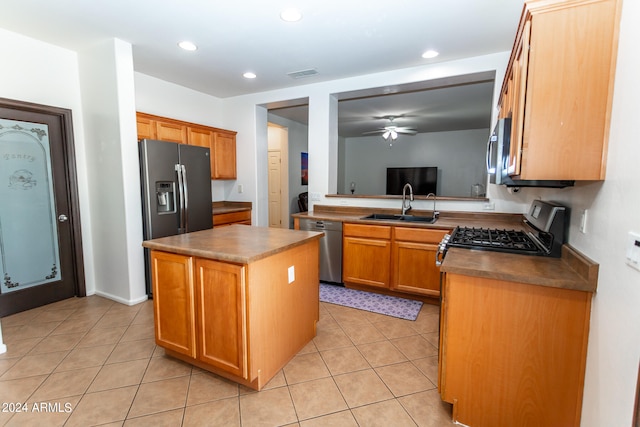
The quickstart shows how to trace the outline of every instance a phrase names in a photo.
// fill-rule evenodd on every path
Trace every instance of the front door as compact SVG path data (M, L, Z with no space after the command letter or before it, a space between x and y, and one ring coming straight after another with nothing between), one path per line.
M78 295L83 297L85 292L80 233L80 228L70 110L42 106L4 99L0 100L0 317Z

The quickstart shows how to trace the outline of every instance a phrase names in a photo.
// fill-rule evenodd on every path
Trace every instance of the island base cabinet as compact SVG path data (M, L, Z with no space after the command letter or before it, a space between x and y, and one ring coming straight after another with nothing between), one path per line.
M198 258L196 262L197 280L196 296L198 303L198 335L198 350L197 358L201 361L247 379L246 322L245 266L230 264L212 260Z
M587 292L445 273L441 314L439 372L438 388L443 400L453 404L453 421L475 427L528 426L580 426L590 310L592 294Z
M154 320L156 331L156 343L165 349L166 354L254 389L259 390L314 338L319 317L319 243L317 238L246 264L240 264L151 250L154 285Z
M157 344L165 348L190 357L196 357L195 296L193 286L193 258L186 256L158 251L151 251L152 280L153 292L155 335Z

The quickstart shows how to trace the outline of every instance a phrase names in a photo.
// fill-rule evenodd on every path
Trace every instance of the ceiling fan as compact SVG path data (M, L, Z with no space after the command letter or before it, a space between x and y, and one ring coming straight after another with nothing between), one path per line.
M382 137L387 141L390 137L392 140L396 140L400 134L416 135L417 130L408 127L398 126L394 121L395 119L404 116L397 116L387 115L389 116L375 117L373 118L380 119L385 119L389 121L387 125L382 128L377 129L372 131L364 132L363 135L382 134Z

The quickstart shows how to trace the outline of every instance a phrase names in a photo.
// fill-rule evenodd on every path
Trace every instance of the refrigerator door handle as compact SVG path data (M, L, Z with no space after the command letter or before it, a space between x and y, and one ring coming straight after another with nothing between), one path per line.
M184 196L184 214L183 218L184 232L188 232L189 230L188 219L188 215L187 215L189 207L188 186L187 171L185 165L181 165L182 173L183 186Z
M179 200L179 218L178 233L181 234L185 232L184 228L185 216L185 200L184 187L183 166L180 164L175 164L175 170L177 173L178 186Z

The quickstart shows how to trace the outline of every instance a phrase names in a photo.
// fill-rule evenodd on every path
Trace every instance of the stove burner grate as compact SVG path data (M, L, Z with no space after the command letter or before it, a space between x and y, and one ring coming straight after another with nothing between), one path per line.
M516 230L458 227L452 234L448 242L448 246L469 248L474 249L484 249L515 253L523 253L538 254L540 250L529 236L523 231Z

